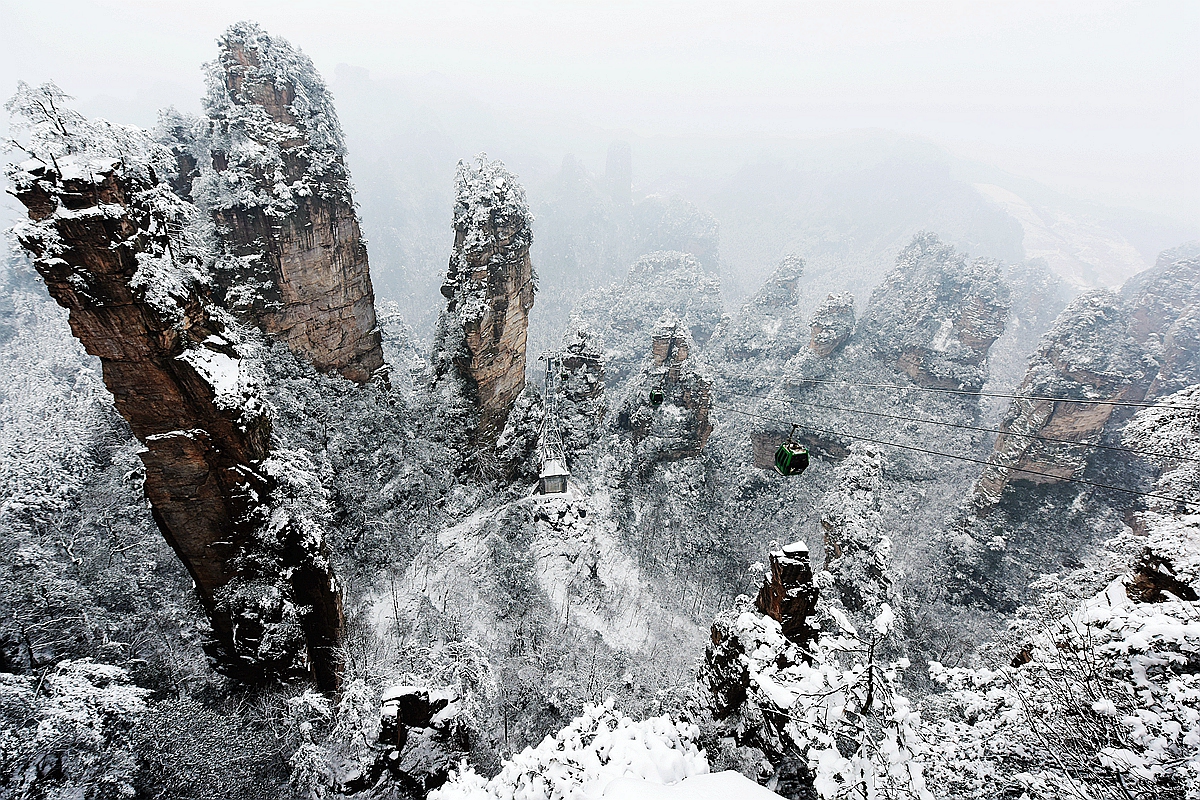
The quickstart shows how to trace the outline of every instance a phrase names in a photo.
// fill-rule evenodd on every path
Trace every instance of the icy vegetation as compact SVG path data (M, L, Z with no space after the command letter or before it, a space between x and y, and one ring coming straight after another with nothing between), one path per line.
M638 778L658 784L672 784L691 776L708 773L708 764L697 743L699 732L695 726L674 721L667 717L654 717L636 722L615 711L612 700L602 706L586 706L583 714L557 733L511 758L494 778L486 779L467 767L453 776L447 785L430 794L431 800L571 800L602 795L610 782L619 778Z
M352 195L345 163L346 147L331 95L309 58L282 39L270 36L254 23L238 23L224 32L222 57L206 66L207 95L204 100L205 112L214 123L208 130L207 152L196 153L201 177L191 190L201 204L209 208L260 207L277 216L294 210L295 198L313 195L350 202Z
M548 191L538 162L447 158L436 225L409 218L437 257L437 276L405 262L434 312L399 296L376 303L332 95L306 55L251 23L237 23L220 38L201 119L166 110L154 134L78 115L57 85L20 86L8 106L20 144L5 174L27 212L0 267L0 763L0 798L277 797L301 800L745 800L1178 799L1200 797L1200 359L1200 249L1184 244L1123 287L1067 295L1064 280L1010 242L1012 220L944 176L910 175L887 158L868 159L859 184L838 188L819 170L749 168L729 185L770 189L767 198L652 190L635 184L631 146L615 142L602 179L568 157ZM907 206L855 221L840 191L876 202L878 175L917 179L923 217ZM775 456L806 447L806 469L785 478Z

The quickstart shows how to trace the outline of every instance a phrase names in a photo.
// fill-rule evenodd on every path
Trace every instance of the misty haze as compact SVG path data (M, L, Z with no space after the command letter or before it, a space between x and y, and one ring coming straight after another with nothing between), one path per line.
M5 249L0 266L0 800L291 798L298 800L996 800L1200 798L1200 48L1200 5L1182 2L513 3L371 4L1 0Z

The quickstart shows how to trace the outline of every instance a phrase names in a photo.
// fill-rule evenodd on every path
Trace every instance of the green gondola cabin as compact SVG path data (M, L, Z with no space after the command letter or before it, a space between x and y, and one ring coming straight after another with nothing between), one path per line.
M651 389L649 393L649 400L652 406L658 406L662 404L664 400L664 393L662 389L657 387Z
M795 442L795 431L798 425L794 425L788 440L779 447L775 455L775 467L777 472L784 476L793 476L798 475L805 471L809 465L809 453L805 447Z

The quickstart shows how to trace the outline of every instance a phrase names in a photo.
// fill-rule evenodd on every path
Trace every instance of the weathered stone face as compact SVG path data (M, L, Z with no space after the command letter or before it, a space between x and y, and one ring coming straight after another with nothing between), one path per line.
M252 679L311 668L323 687L336 686L336 648L343 623L340 594L327 563L298 556L281 565L292 577L279 576L296 604L311 607L297 628L289 628L283 605L260 604L253 622L239 619L239 609L220 602L221 591L240 577L237 557L253 547L275 482L259 468L269 454L271 422L223 325L209 313L206 297L183 279L189 265L179 263L167 233L171 221L145 199L157 189L116 160L82 165L69 179L45 164L18 176L16 195L28 208L31 221L20 236L53 298L69 311L72 330L88 352L101 359L104 379L118 409L144 446L145 491L157 524L190 573L226 657ZM267 655L239 636L267 626L279 626L276 649Z
M1155 267L1131 279L1122 292L1129 300L1131 307L1130 334L1158 361L1159 371L1147 393L1147 397L1156 397L1173 392L1200 381L1200 245L1193 244L1162 253Z
M474 164L460 162L456 183L457 194L454 219L455 243L442 293L448 300L441 326L462 339L462 346L451 358L453 368L479 413L477 443L487 446L494 444L525 381L528 314L534 303L535 279L529 249L532 242L531 219L525 200L524 191L500 162L488 162L483 156Z
M261 259L261 275L267 285L260 302L245 306L230 301L231 308L246 320L287 343L292 351L308 359L320 371L336 371L352 381L365 382L383 366L381 335L376 326L374 299L366 251L351 204L310 197L302 199L292 213L281 219L254 208L224 209L214 215L234 256ZM230 276L235 285L241 276Z
M217 134L212 139L211 184L219 197L211 210L227 254L216 276L220 298L239 316L282 340L321 371L336 371L356 382L365 382L384 365L367 254L353 205L338 123L324 86L306 58L254 27L235 26L223 39L218 65L222 91L205 101ZM235 148L245 139L266 153L258 162L246 157L234 162L221 148ZM297 112L297 94L303 94L307 114ZM261 124L263 111L275 125ZM248 180L253 186L251 192L239 187ZM289 59L301 65L287 70ZM311 85L298 85L302 77Z
M807 546L802 542L797 542L770 553L770 574L766 576L755 600L755 605L761 613L771 617L780 623L783 635L800 646L805 646L818 635L818 630L809 624L808 618L815 613L818 596L818 590L814 584Z
M1078 446L1097 443L1116 408L1110 401L1138 401L1144 396L1148 380L1140 346L1128 333L1129 310L1114 293L1102 290L1079 297L1061 314L1053 329L1044 337L1016 394L1103 401L1096 403L1069 403L1021 398L1014 400L1003 423L990 460L993 465L984 469L976 489L976 501L982 509L997 503L1005 487L1012 481L1041 484L1080 477L1087 465L1089 448ZM1045 441L1041 439L1063 440L1068 443Z
M1200 382L1200 302L1187 308L1166 331L1162 340L1159 372L1147 393L1147 397L1158 397Z
M467 258L466 270L472 283L487 287L488 296L481 314L464 322L464 336L471 360L465 366L475 386L481 413L480 431L495 431L502 427L509 409L524 385L525 378L528 313L533 305L532 265L527 244L515 244L515 230L497 231L493 229L494 245ZM456 252L463 250L468 231L456 231Z
M996 504L1010 481L1045 485L1082 476L1091 451L1084 446L1098 443L1111 419L1122 412L1112 401L1140 401L1174 391L1200 379L1200 260L1193 245L1162 254L1155 267L1131 278L1119 295L1106 290L1091 292L1075 300L1059 316L1052 330L1043 339L1016 394L1102 401L1066 403L1027 399L1014 400L995 444L990 466L984 469L976 489L976 505L983 511Z
M854 328L855 316L853 295L847 292L836 294L830 294L817 309L811 321L810 350L818 357L823 358L832 354L849 338Z

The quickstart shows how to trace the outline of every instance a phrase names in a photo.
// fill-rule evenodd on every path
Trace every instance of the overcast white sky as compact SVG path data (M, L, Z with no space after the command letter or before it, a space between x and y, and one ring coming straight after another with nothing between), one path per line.
M0 93L10 95L18 79L36 83L51 77L79 100L81 110L124 122L150 124L156 107L170 103L197 110L202 86L199 65L215 55L214 39L227 24L250 18L301 47L330 79L339 62L367 68L374 77L408 77L438 71L482 98L539 114L565 113L607 128L631 129L641 135L756 132L803 135L862 127L878 127L926 137L956 152L1041 181L1078 197L1164 213L1184 221L1200 218L1200 2L826 2L527 1L357 2L186 0L0 0Z

